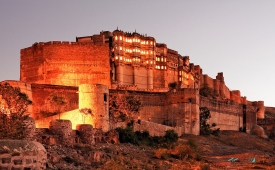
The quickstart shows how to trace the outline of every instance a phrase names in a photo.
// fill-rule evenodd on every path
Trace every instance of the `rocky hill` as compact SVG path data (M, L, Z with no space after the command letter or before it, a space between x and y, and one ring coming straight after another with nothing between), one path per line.
M156 169L160 170L173 169L201 169L205 170L210 169L275 169L275 144L274 140L264 139L241 132L229 131L221 131L219 136L203 136L185 135L179 138L178 142L172 146L167 147L161 147L137 146L130 144L114 144L104 143L93 146L87 145L75 145L72 147L65 147L54 145L50 146L44 145L48 153L47 169L70 169L74 170L103 169L108 170L139 169L152 170Z

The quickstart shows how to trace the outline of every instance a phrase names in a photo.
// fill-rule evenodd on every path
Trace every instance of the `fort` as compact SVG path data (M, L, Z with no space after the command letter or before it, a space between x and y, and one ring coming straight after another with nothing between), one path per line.
M264 118L265 107L263 101L249 101L237 90L232 91L226 86L222 71L214 79L203 73L201 67L190 62L190 57L181 55L175 50L168 48L166 44L158 43L155 38L135 32L129 33L117 29L113 31L103 31L92 36L76 37L76 42L58 41L34 43L31 47L20 50L20 81L4 81L14 86L20 87L21 91L25 92L34 103L29 107L28 112L35 120L36 128L49 128L57 119L64 120L70 120L72 129L77 130L81 124L89 124L95 129L99 129L106 132L123 125L123 122L110 122L109 103L110 96L122 96L131 95L140 100L142 105L139 115L133 118L135 122L134 128L141 131L147 130L153 135L163 135L166 129L173 129L181 135L186 134L199 135L200 127L200 107L207 107L211 113L210 123L216 123L221 130L235 130L244 129L248 134L258 120ZM67 105L60 105L49 102L52 95L63 97ZM92 113L91 115L80 111L87 108ZM46 116L46 113L59 113Z

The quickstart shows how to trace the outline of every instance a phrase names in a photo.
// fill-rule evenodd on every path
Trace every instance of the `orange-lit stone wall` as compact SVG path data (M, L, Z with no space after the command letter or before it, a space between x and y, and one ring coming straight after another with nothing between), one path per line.
M62 86L53 85L37 84L33 84L31 85L32 89L33 109L34 120L35 119L40 119L43 117L42 113L49 112L53 112L57 110L52 110L56 106L51 106L47 99L50 95L54 94L58 96L64 97L66 104L65 106L61 108L60 112L64 112L76 109L78 108L78 96L77 91L78 93L78 88L76 87Z
M238 90L234 90L230 92L230 99L240 104L242 100L241 97L240 91Z
M231 104L228 100L228 102L223 102L211 99L204 97L200 96L200 107L206 107L209 109L211 116L209 123L211 126L213 122L214 123L218 125L217 126L216 128L220 128L222 130L233 130L237 131L244 126L243 123L243 110L242 106L237 103L232 102Z
M109 49L108 45L94 45L93 43L67 42L53 41L55 42L40 43L36 43L31 47L21 50L20 71L20 80L31 83L48 84L62 85L71 86L77 86L84 83L98 83L110 86L110 68Z
M229 89L225 84L222 73L218 73L218 76L216 76L216 79L214 79L210 77L206 74L201 74L200 79L200 87L207 87L212 88L215 92L217 94L222 98L225 98L235 100L239 102L240 100L241 99L234 95L232 99L231 96L232 95Z
M252 105L258 108L257 111L257 118L262 119L266 118L265 117L265 110L264 101L256 101L252 103Z
M154 80L153 84L154 88L162 88L166 86L167 87L169 87L165 84L167 84L165 80L165 78L166 70L158 70L154 69L154 74L153 72L154 76Z
M185 133L190 134L194 134L199 135L199 101L198 90L192 89L182 89L179 91L165 93L155 92L139 92L129 91L128 95L133 95L141 101L142 105L139 115L137 116L139 119L161 124L167 125L175 127L178 126L183 128ZM110 91L111 94L115 94L126 95L125 91L111 90Z

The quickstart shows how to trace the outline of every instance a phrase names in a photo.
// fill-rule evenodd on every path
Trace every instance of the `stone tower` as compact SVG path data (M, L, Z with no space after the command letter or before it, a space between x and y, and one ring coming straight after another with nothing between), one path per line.
M106 85L96 84L81 84L79 87L79 110L90 110L93 118L91 122L88 122L95 128L101 129L105 132L109 131L109 90L107 86Z

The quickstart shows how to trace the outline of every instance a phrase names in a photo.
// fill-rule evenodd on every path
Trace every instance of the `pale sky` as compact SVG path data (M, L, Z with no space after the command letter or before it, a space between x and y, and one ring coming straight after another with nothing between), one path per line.
M70 0L61 0L57 1L51 0L44 1L38 0L26 0L22 1L12 0L0 0L0 80L19 80L20 72L20 49L28 47L36 42L59 41L75 41L76 37L93 35L103 31L112 31L118 28L124 31L131 32L137 31L139 33L154 37L158 43L165 43L169 48L177 51L182 55L190 55L190 62L201 66L203 73L215 78L218 72L223 72L226 85L231 90L240 90L242 96L246 96L248 100L253 101L264 100L266 106L275 106L275 93L273 75L275 71L275 0L173 0L169 1L159 0L140 0L136 1L116 0L84 0L80 1Z

